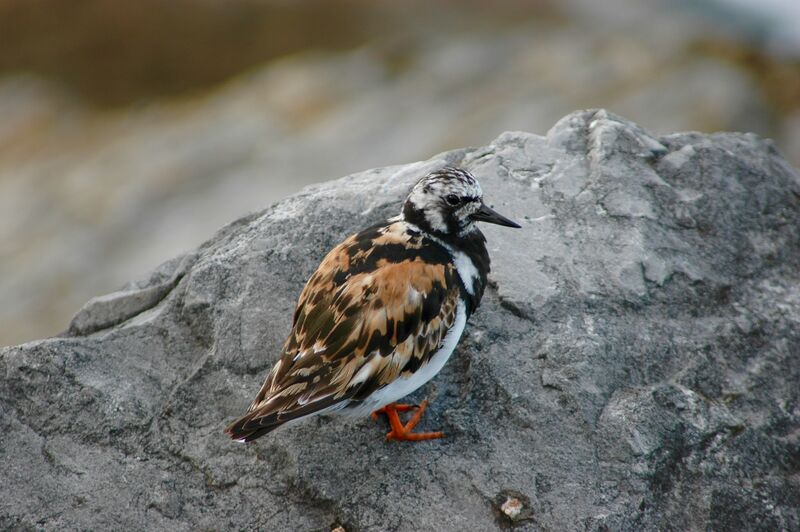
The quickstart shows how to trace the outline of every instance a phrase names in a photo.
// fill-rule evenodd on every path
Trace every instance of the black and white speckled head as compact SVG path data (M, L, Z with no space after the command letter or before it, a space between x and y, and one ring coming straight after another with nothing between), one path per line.
M467 235L475 229L474 222L481 221L512 227L520 227L516 223L491 210L482 201L482 189L476 179L468 171L454 167L444 167L425 176L415 184L403 206L402 215L405 220L434 235Z

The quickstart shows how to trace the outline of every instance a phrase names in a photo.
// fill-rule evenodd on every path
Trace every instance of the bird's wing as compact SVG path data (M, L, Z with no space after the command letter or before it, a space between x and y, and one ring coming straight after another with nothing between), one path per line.
M276 363L246 415L226 429L232 437L248 441L268 432L285 422L362 399L406 372L411 372L428 362L429 357L437 350L455 320L459 292L455 270L444 250L432 248L421 239L390 226L369 230L344 241L329 253L302 292L294 316L293 330L286 342L281 359Z

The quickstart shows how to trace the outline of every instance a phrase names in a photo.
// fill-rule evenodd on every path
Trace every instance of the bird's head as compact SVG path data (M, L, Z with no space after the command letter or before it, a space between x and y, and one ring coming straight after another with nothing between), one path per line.
M402 215L405 220L434 235L466 235L474 230L474 222L481 221L510 227L519 228L518 224L494 211L483 203L481 187L475 178L465 170L453 167L444 167L425 176L415 184L403 206Z

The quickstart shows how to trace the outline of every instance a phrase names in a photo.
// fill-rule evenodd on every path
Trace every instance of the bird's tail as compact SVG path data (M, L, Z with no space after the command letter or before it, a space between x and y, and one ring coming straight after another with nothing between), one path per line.
M287 421L285 420L279 420L272 416L268 416L258 415L258 412L251 412L231 423L224 431L234 440L245 443L252 441L276 429Z
M276 429L286 423L297 420L315 414L323 413L341 408L347 404L353 392L346 396L338 397L330 395L301 406L295 404L293 408L283 410L279 409L279 403L268 401L261 406L257 406L245 415L229 425L224 431L233 439L242 442L250 442Z

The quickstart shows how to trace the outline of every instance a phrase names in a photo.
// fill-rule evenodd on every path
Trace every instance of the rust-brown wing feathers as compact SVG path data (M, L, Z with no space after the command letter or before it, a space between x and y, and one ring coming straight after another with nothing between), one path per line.
M455 270L446 251L418 234L407 232L403 223L396 223L383 227L371 228L342 242L329 253L307 283L299 299L294 316L293 329L284 346L283 355L273 368L246 415L225 429L233 438L250 441L272 430L281 424L313 413L357 403L379 388L427 363L429 357L439 346L455 319L459 290Z

